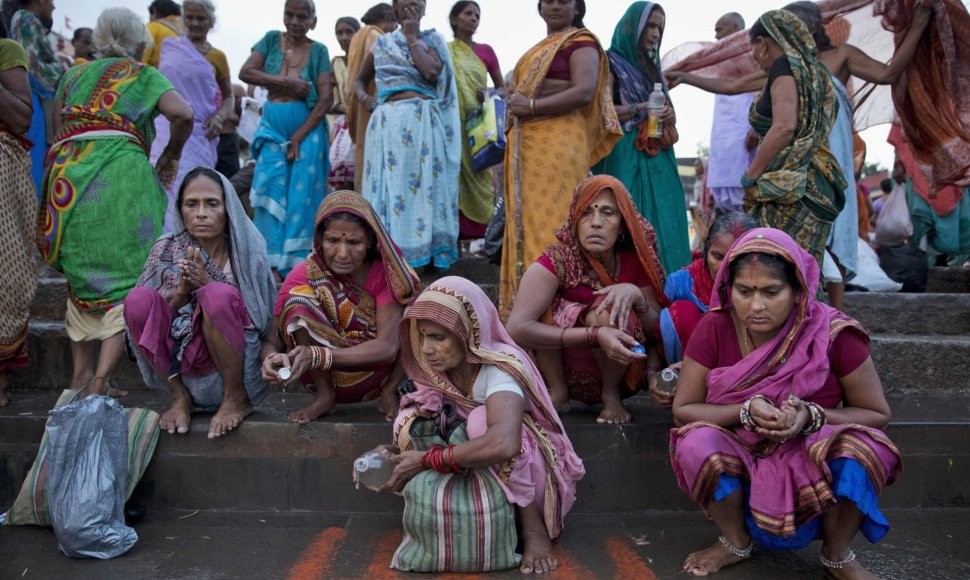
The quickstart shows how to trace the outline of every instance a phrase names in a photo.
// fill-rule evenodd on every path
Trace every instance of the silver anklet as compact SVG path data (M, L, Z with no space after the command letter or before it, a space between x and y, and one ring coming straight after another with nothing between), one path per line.
M730 553L736 557L744 559L750 557L753 549L753 540L743 549L735 546L730 542L729 542L725 536L721 535L718 540L722 545L728 549Z
M841 569L850 563L856 560L856 554L850 549L843 559L839 561L831 561L825 557L824 553L820 553L820 561L824 567L832 569Z

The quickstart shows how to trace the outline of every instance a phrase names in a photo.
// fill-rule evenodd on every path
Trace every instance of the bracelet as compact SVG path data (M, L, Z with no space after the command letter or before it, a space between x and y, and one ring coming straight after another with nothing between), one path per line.
M599 331L599 327L586 327L586 343L588 347L593 348L599 348L598 337Z
M750 412L750 408L753 401L760 398L770 403L770 400L766 397L762 395L755 395L742 403L739 414L739 419L742 426L749 431L754 431L757 429L757 425L754 421Z
M632 110L632 116L636 116L640 113L639 104L635 102L630 105L630 107Z
M333 356L332 351L329 347L310 346L311 356L311 369L325 371L331 369L333 362Z
M752 178L745 172L742 176L740 181L740 185L745 188L754 187L757 183L759 179Z
M637 314L644 314L648 312L650 308L649 306L645 305L640 306L634 305L631 309Z
M538 100L534 98L530 98L530 109L532 117L537 115L536 110L536 100Z
M807 435L819 431L827 423L827 415L822 407L815 403L810 402L805 404L810 414L810 422L805 426L801 432L802 435Z
M561 349L565 348L564 337L566 329L564 326L561 331L559 343Z

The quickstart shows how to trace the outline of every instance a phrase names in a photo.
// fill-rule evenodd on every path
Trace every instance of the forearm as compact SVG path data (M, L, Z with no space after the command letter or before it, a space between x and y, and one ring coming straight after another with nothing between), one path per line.
M890 414L875 410L856 407L844 407L846 408L825 409L827 423L835 425L844 424L856 424L883 430L888 424L890 420Z
M302 141L319 126L324 119L328 110L330 109L332 101L332 96L319 99L311 111L306 120L293 137L297 140Z
M32 104L23 102L19 97L9 90L3 90L0 94L0 123L13 132L21 135L26 134L30 127L33 109Z
M750 178L757 179L766 171L774 157L791 144L794 134L794 130L780 127L775 125L768 132L759 147L754 159L751 163L746 173Z
M591 90L584 86L570 86L570 87L558 93L552 95L536 98L529 104L534 106L529 108L534 110L535 116L556 116L566 114L585 106L592 102L594 89Z
M705 422L714 424L724 428L733 428L741 425L740 414L741 405L719 405L703 403L691 403L674 407L674 415L679 424L686 424L696 422Z
M748 76L742 79L725 79L709 77L704 77L693 74L684 74L680 79L679 83L690 85L713 94L732 95L755 91L763 86L763 81L759 86L749 81L745 83L740 82L749 78Z
M224 98L219 108L215 113L221 121L225 121L233 116L235 105L235 98L231 94L228 98Z
M181 294L177 291L168 301L169 305L174 312L177 312L189 302L189 296Z
M490 427L485 434L455 447L454 452L455 463L464 468L483 468L505 463L515 455L521 447L521 430L518 434L510 433L501 433ZM444 459L448 459L447 452Z
M547 350L588 346L588 331L586 327L566 328L550 325L537 321L533 321L514 325L510 324L510 332L517 343L528 349Z
M433 84L436 83L443 66L434 47L429 44L420 37L416 36L407 39L408 46L411 53L414 65L421 74L424 79Z
M184 145L190 136L193 129L193 119L190 117L182 117L170 121L170 138L164 150L164 154L171 159L180 159Z
M400 347L396 341L377 339L367 341L351 347L345 348L332 349L333 361L332 368L346 370L365 369L393 363L397 356Z
M256 68L244 68L240 72L239 76L240 80L254 86L259 86L267 89L283 85L285 78L281 76L268 74L261 70Z

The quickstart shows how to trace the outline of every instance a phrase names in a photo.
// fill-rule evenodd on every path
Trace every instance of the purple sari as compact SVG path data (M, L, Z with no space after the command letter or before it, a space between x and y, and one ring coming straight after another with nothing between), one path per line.
M200 166L214 168L217 160L218 138L207 138L203 124L217 111L221 98L214 68L186 36L165 38L161 46L159 69L194 111L193 127L191 135L184 145L176 179L167 190L169 203L165 218L164 233L173 233L172 215L175 210L175 198L183 177L190 170ZM170 122L162 115L155 119L156 138L153 143L150 160L153 166L169 142L170 134Z
M799 527L809 523L844 496L854 500L867 517L882 525L885 521L875 505L875 497L902 472L900 452L880 430L854 424L827 425L812 435L794 437L784 443L773 442L739 426L730 430L709 423L695 422L671 431L671 461L680 488L702 507L722 498L722 475L739 479L748 486L749 522L773 537L795 537ZM825 386L830 372L829 347L839 332L849 329L864 333L859 323L815 299L819 278L818 263L786 234L778 230L761 228L749 231L735 242L718 273L711 301L711 312L732 309L727 266L745 253L758 252L776 255L795 265L801 285L801 299L776 337L731 366L716 368L708 373L706 404L737 405L760 393L778 406L791 394L830 409L843 399L841 391ZM869 506L841 492L833 464L840 459L854 460L863 468L872 492ZM874 542L886 533L884 529L866 535Z

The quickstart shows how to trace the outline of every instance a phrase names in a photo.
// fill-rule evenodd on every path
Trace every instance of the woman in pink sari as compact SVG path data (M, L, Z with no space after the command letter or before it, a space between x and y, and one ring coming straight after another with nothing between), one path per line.
M680 487L710 515L722 534L711 547L688 555L683 568L692 575L706 575L750 557L754 541L771 549L799 549L818 539L822 540L821 563L836 578L864 577L867 573L848 546L859 530L872 543L886 535L890 526L876 505L879 492L898 478L902 470L899 452L883 432L891 414L868 349L868 336L859 323L815 299L820 277L817 262L784 232L760 227L750 231L737 240L722 264L715 283L710 311L700 322L687 348L672 412L679 427L671 431L671 461Z
M520 571L541 574L557 568L550 543L562 533L564 518L575 502L575 484L584 474L584 468L564 430L541 377L530 357L514 343L501 323L495 307L480 288L464 278L446 276L424 291L407 311L401 325L401 355L405 371L417 389L403 398L394 429L395 444L401 449L394 472L381 491L396 491L424 470L444 467L443 473L453 473L451 467L487 469L500 484L509 502L515 505L521 522L523 550ZM450 467L429 460L429 453L414 450L410 426L422 417L445 416L447 407L453 408L459 418L466 422L468 441L446 449ZM461 522L447 522L443 525L461 526Z

